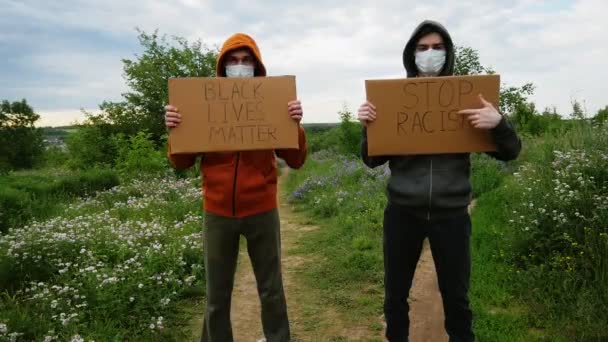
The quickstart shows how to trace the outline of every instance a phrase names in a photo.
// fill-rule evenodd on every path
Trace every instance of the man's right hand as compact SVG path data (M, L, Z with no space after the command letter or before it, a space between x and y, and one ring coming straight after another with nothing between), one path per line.
M171 105L166 105L165 108L165 123L167 128L169 129L177 127L181 122L181 116L178 112L178 108L175 107Z
M367 101L361 105L358 110L358 119L361 123L363 126L367 127L369 123L370 123L376 120L376 108L373 104L368 101Z

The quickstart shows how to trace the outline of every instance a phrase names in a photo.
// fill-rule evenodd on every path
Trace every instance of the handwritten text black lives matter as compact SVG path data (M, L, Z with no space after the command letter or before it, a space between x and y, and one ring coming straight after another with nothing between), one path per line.
M468 122L465 115L457 114L465 96L471 96L473 89L473 85L470 81L462 80L434 80L410 82L404 84L402 89L404 97L401 109L396 115L397 135L420 134L431 134L439 132L452 132L464 129Z
M263 143L277 140L277 128L266 121L264 107L263 83L252 81L242 81L231 83L222 83L216 80L210 80L203 83L203 93L205 104L203 112L207 119L209 142L214 143L242 144L251 143Z

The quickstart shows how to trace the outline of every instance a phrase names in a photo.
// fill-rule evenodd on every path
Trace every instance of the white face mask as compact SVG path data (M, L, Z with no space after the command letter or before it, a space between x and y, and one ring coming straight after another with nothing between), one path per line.
M226 66L226 76L230 78L233 77L253 77L254 75L254 66L250 65L238 64L234 64L236 65L230 65Z
M425 51L415 53L415 62L419 72L420 76L437 76L441 71L445 63L446 57L446 50L440 50L430 49Z

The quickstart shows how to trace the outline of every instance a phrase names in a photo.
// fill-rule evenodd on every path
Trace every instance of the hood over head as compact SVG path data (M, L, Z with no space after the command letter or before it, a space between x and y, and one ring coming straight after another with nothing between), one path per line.
M431 33L437 33L441 35L445 44L446 54L446 60L442 70L441 71L438 76L449 76L454 74L455 54L453 42L448 32L443 25L435 21L429 20L425 20L415 29L405 47L403 53L403 63L407 73L407 77L418 77L418 69L415 62L415 54L417 42L424 36Z
M246 49L250 50L257 62L254 74L256 76L266 76L266 69L262 61L261 54L255 40L248 35L243 33L236 33L227 39L222 46L218 56L216 68L216 73L217 77L226 77L226 73L224 64L224 60L228 53L235 50Z

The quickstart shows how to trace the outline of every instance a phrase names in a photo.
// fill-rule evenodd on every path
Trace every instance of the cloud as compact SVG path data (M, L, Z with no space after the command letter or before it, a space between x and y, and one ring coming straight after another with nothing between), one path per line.
M555 105L564 115L569 112L571 99L583 100L591 114L607 104L601 85L608 75L603 65L608 49L602 38L608 25L600 14L608 11L608 3L602 0L591 0L539 2L531 0L446 2L437 0L416 3L393 0L372 3L360 0L348 2L326 1L289 2L276 0L257 2L238 0L233 2L184 0L168 2L138 0L130 1L108 1L78 0L62 2L0 0L0 44L7 47L0 50L0 58L7 62L1 68L0 91L5 96L27 97L34 106L47 111L96 107L101 101L118 99L125 90L120 59L131 57L141 49L137 44L135 26L149 32L157 28L164 34L184 36L190 40L199 39L210 45L219 45L234 32L249 32L259 43L266 66L272 75L293 74L297 76L298 93L304 104L306 122L338 121L337 112L346 102L353 111L365 99L364 80L369 78L404 77L401 55L405 43L418 23L427 18L441 21L450 31L456 44L472 47L479 51L482 64L492 67L500 73L503 81L513 86L532 82L538 87L533 98L539 108Z

